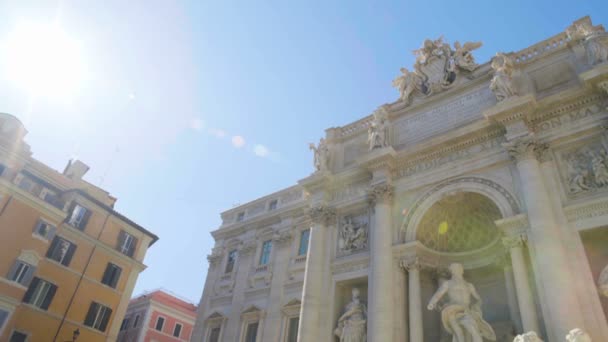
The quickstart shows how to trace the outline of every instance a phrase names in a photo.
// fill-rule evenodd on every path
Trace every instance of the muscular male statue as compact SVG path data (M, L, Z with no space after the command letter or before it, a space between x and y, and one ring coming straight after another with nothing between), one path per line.
M483 320L481 309L481 299L473 285L464 280L463 275L464 270L461 264L454 263L449 266L452 278L444 282L432 297L427 307L430 310L435 309L439 301L447 294L448 298L447 304L441 308L441 315L443 326L452 336L452 342L483 342L483 338L493 341L497 338L492 328L487 322Z

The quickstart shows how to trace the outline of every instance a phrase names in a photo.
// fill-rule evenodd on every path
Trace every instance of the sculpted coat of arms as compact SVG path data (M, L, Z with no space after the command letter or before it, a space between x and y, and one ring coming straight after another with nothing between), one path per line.
M409 104L413 95L416 94L427 96L446 90L452 86L460 75L471 77L471 74L478 66L471 52L479 47L483 44L480 42L468 42L462 45L457 40L452 47L441 38L434 40L428 39L424 41L423 46L419 49L414 51L416 58L413 71L410 71L406 68L401 68L402 74L393 81L393 86L399 90L401 99L407 104Z

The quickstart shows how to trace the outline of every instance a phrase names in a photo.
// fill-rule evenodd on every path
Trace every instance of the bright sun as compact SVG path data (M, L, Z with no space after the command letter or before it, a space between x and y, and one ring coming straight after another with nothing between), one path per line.
M29 23L21 23L6 37L0 43L0 50L5 68L5 72L9 79L27 91L33 96L66 99L71 98L78 89L85 75L85 67L80 45L77 41L70 37L57 25L44 25Z

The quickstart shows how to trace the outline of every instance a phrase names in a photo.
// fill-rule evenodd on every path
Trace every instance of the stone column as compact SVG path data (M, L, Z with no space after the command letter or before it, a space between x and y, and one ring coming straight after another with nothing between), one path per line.
M371 240L370 259L370 276L369 281L370 287L368 315L369 319L368 330L368 341L393 341L393 282L392 231L390 205L392 201L392 187L385 183L372 187L369 194L371 202L374 206L374 226L370 233Z
M202 341L205 329L205 320L206 318L202 312L203 308L209 308L209 305L212 289L217 279L223 254L216 250L209 255L207 257L209 264L208 275L198 307L196 320L192 334L192 341ZM209 311L206 315L212 314Z
M523 328L523 332L527 332L532 331L540 333L538 322L538 317L531 289L529 283L528 274L524 258L523 245L526 240L524 235L518 236L511 236L503 238L503 243L510 253L517 298Z
M328 303L322 301L323 295L323 288L324 264L326 261L326 236L325 232L328 226L335 218L335 211L331 208L323 206L320 206L310 209L309 213L312 223L310 231L309 246L307 256L301 307L300 314L300 320L298 332L298 342L319 342L319 328L321 323L319 319L320 313Z
M409 322L409 342L423 342L424 338L423 331L423 311L421 294L420 271L420 264L417 258L410 258L408 259L402 260L402 266L408 271L408 284Z
M264 336L267 341L279 341L279 337L281 328L282 313L283 295L284 282L290 260L289 247L293 239L290 231L285 231L273 237L273 248L275 248L275 253L273 262L272 275L268 305L267 314L264 321Z
M576 295L576 291L567 269L568 261L564 248L560 239L560 234L547 190L544 183L539 163L536 154L538 144L529 135L517 139L505 145L512 157L516 160L516 164L521 180L521 187L527 210L530 226L530 244L536 250L535 261L538 267L539 279L542 286L539 290L544 292L545 303L547 315L546 319L549 336L549 340L556 340L565 336L572 327L582 327L582 315Z

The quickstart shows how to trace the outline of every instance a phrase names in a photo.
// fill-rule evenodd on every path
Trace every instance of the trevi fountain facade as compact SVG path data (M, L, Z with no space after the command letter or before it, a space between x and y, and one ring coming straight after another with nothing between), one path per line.
M442 38L426 40L415 53L417 62L410 68L403 68L393 84L401 96L395 102L382 105L370 115L345 126L327 129L324 138L311 146L314 172L293 186L221 213L223 224L211 233L215 240L192 341L219 342L380 342L583 341L608 342L608 33L585 16L555 36L517 52L498 53L489 61L479 65L473 56L481 42L449 43Z

